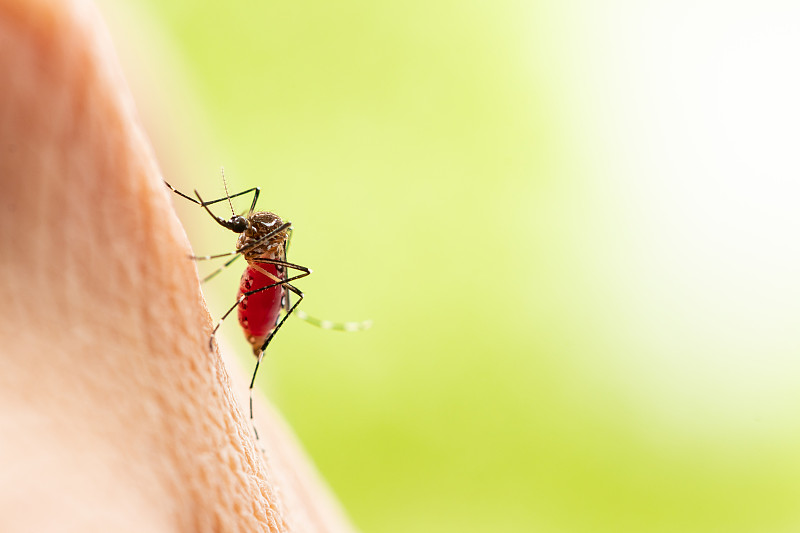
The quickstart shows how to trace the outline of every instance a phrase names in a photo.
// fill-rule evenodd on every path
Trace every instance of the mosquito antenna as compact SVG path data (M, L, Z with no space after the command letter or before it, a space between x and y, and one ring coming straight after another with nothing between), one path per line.
M224 168L225 167L221 166L221 174L225 191L226 197L228 200L231 211L233 216L236 216L236 212L235 214L232 204L231 198L228 191L227 186L227 185L224 173Z

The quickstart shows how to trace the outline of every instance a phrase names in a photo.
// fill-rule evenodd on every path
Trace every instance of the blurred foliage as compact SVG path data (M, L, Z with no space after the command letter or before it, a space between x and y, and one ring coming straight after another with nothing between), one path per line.
M585 110L606 105L589 80L603 79L603 65L592 64L593 35L586 32L588 2L569 2L558 8L542 3L468 1L410 2L320 1L218 3L150 0L151 34L112 24L132 42L122 56L139 59L137 91L168 102L145 118L170 181L184 189L199 188L207 198L223 192L217 168L224 163L230 188L263 187L261 206L295 222L291 260L312 267L314 275L302 281L305 311L332 320L374 319L374 329L357 335L319 331L296 320L274 343L259 379L290 422L358 526L368 532L586 531L634 532L781 531L797 521L799 424L770 416L768 401L744 411L726 408L747 376L730 377L715 363L698 372L686 354L703 359L689 339L672 371L660 372L676 353L668 338L686 338L667 278L639 279L630 250L647 251L651 243L632 232L641 213L603 149L627 143L610 122L600 127ZM187 206L179 206L197 253L228 251L234 239ZM212 311L232 300L240 270L234 269L209 286ZM224 327L249 365L250 354L233 320ZM646 330L645 316L659 316L664 329Z

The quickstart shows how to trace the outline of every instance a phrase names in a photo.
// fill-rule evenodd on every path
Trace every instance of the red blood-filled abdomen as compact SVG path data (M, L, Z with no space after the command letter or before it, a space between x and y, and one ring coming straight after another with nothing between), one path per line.
M266 338L275 327L281 307L283 289L281 285L247 296L238 306L238 318L248 340L257 354ZM239 291L237 298L248 292L276 283L276 281L257 269L260 269L271 274L278 279L283 279L281 275L277 273L276 265L259 263L255 266L249 264L241 279Z

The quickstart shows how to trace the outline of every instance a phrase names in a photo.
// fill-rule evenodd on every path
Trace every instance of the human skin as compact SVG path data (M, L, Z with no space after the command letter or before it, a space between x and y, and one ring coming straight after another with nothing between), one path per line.
M105 30L93 6L84 1L0 0L0 240L0 531L189 531L193 532L260 531L347 532L352 529L283 424L262 401L256 400L257 425L263 439L256 445L235 391L247 391L244 373L207 346L212 324L201 294L196 267L187 257L191 252L148 141L143 132Z

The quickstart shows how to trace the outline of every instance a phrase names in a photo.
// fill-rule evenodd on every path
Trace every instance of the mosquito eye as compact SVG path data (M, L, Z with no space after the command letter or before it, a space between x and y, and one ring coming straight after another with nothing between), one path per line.
M246 218L239 216L234 216L230 221L230 229L237 233L243 233L247 229L248 225Z

